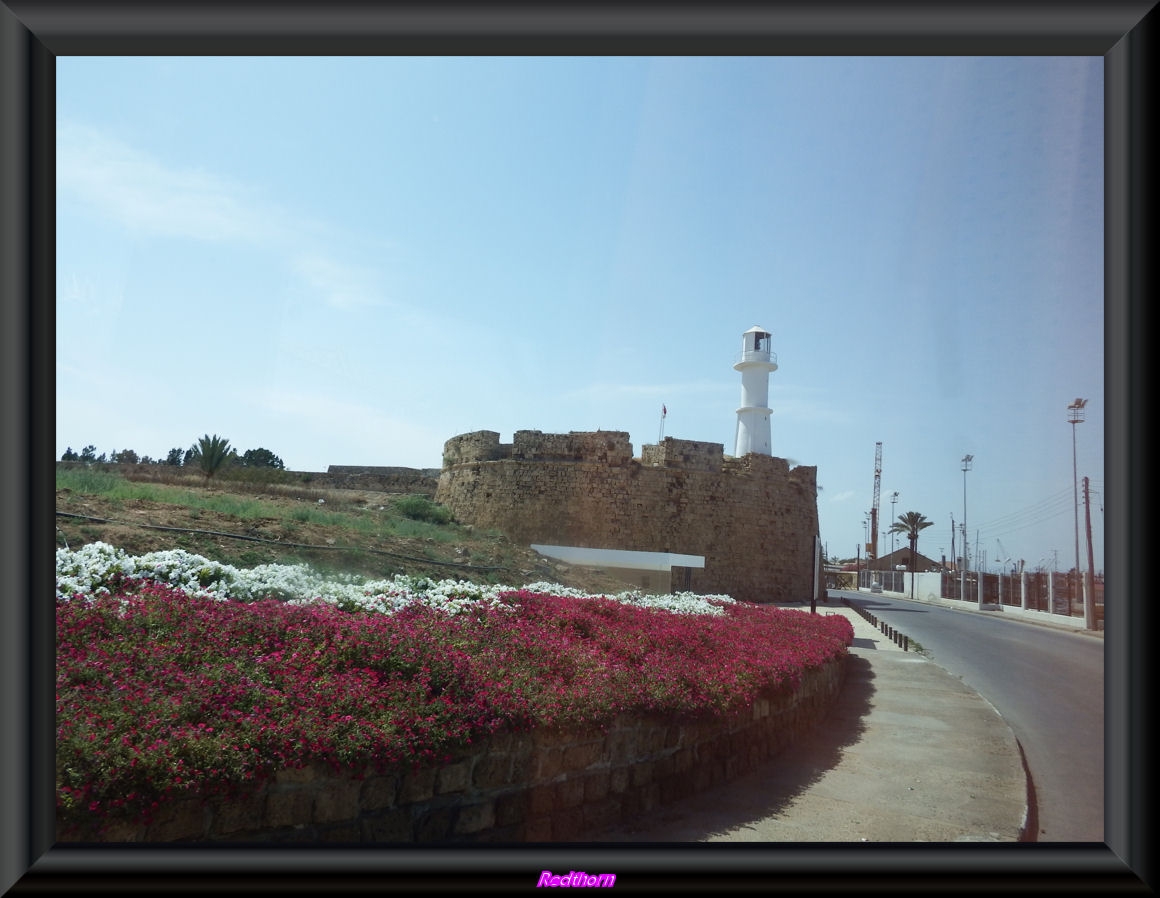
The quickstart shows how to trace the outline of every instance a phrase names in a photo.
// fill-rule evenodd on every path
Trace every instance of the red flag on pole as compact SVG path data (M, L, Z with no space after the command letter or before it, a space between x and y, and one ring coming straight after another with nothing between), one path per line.
M662 417L667 416L667 409L663 404L662 407Z

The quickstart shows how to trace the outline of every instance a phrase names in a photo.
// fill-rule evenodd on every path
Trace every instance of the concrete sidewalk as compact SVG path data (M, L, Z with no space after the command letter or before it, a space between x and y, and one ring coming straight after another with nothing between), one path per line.
M818 606L818 614L845 614L855 627L846 682L827 716L814 729L763 768L731 783L657 810L643 818L590 837L592 842L1019 842L1027 822L1027 781L1018 744L1008 725L985 699L920 654L902 649L850 607L832 602Z

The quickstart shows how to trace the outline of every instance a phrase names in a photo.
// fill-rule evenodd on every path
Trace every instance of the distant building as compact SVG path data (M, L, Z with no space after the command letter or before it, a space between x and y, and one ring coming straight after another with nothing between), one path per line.
M899 570L923 572L934 572L943 570L942 564L919 553L914 554L914 564L911 563L911 552L908 545L882 556L862 563L862 569L871 570L888 571Z

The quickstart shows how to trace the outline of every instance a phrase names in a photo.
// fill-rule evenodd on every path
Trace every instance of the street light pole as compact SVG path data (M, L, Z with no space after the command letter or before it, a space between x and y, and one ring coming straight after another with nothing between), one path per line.
M963 544L963 556L964 562L961 574L961 599L965 601L967 597L966 593L967 583L967 573L969 569L969 548L966 536L967 532L967 505L966 474L972 467L973 455L967 454L961 459L961 469L963 473L963 503L964 507L963 522L964 539ZM981 609L982 600L980 596L979 603Z
M1072 425L1073 433L1073 504L1075 523L1075 575L1072 579L1072 592L1069 613L1073 610L1076 602L1080 568L1079 553L1078 504L1078 485L1076 459L1076 434L1075 425L1084 421L1084 409L1087 399L1078 398L1068 406L1069 414L1069 421Z
M892 515L891 520L892 525L891 536L891 553L893 554L895 547L895 531L892 529L896 519L895 516L895 505L899 496L899 491L894 491L891 496Z

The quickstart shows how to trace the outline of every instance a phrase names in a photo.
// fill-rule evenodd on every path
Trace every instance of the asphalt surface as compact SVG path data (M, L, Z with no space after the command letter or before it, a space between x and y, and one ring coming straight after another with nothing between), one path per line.
M592 842L670 843L675 842L1014 842L1022 840L1029 825L1028 785L1020 748L1009 726L989 702L912 647L908 651L853 609L833 598L817 607L818 614L844 614L855 629L844 686L826 717L788 749L758 771L593 836Z

